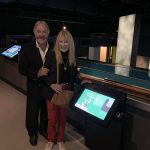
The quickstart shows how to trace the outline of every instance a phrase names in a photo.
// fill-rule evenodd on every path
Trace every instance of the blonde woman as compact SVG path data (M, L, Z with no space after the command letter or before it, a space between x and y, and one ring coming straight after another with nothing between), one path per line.
M56 39L56 41L54 47L54 52L48 52L46 58L45 63L45 67L49 69L50 70L48 76L44 76L44 80L47 86L46 86L44 90L44 94L47 100L48 116L48 142L45 148L45 150L52 150L55 141L57 141L58 146L59 150L66 150L66 147L64 143L64 135L66 123L67 112L67 108L61 107L54 104L50 101L52 97L55 92L57 93L61 92L64 87L64 85L71 90L73 90L74 86L74 82L77 82L76 77L78 73L77 71L75 55L75 50L74 41L72 36L68 30L64 29L59 32L59 33ZM59 84L56 82L57 74L57 62L59 65Z

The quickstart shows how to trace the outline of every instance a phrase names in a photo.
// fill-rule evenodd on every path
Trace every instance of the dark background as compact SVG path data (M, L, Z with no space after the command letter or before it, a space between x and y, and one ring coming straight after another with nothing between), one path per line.
M75 38L77 38L76 43L85 43L81 46L89 46L91 43L88 38L92 40L100 39L98 44L116 45L118 25L120 16L127 15L135 13L141 16L141 28L139 46L139 54L145 56L150 56L150 43L149 45L150 37L150 2L147 0L118 0L114 1L110 0L52 0L0 0L0 21L1 19L0 28L0 33L1 45L4 45L5 41L6 35L32 35L32 31L34 23L38 20L45 20L49 24L51 32L49 36L56 36L59 31L63 25L66 25L68 30L72 33Z

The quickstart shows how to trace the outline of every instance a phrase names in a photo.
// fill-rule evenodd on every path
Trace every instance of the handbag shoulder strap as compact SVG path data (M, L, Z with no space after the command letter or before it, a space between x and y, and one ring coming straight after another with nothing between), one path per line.
M57 83L59 83L59 65L57 61Z

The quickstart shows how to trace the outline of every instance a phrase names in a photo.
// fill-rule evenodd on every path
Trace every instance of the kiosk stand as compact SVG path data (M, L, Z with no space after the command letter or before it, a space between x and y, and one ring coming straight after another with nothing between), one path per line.
M117 121L112 121L108 127L105 127L97 123L96 123L89 119L86 120L85 138L85 145L91 149L89 150L122 150L122 142L123 124L123 119L121 119Z
M126 94L121 91L117 90L113 88L110 88L105 85L99 84L91 84L90 86L83 88L75 100L74 103L75 108L85 115L85 119L86 123L85 128L85 145L91 149L89 150L121 150L122 148L123 125L125 113L126 95Z

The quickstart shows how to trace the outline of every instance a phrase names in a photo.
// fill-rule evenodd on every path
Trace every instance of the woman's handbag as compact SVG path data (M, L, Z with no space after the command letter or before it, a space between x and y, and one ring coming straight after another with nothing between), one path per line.
M73 91L68 90L64 90L60 93L54 93L54 94L51 100L52 103L59 106L66 107L70 102L73 97L73 93L74 95Z
M64 107L66 107L68 104L69 106L69 104L73 97L74 93L74 92L66 88L67 89L62 90L62 92L60 93L54 93L52 99L51 98L51 103L52 103L59 106ZM59 66L57 63L57 83L59 83Z

